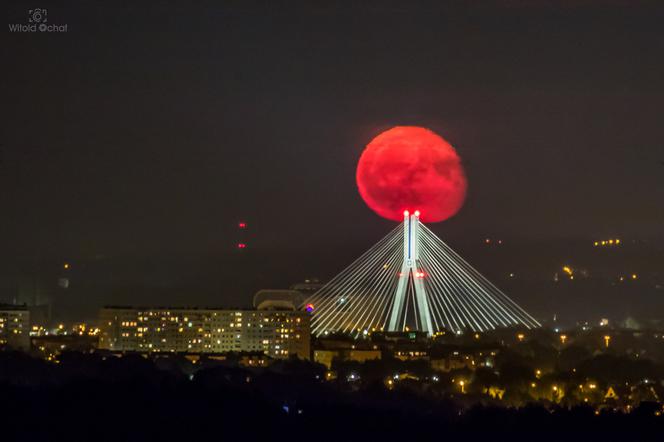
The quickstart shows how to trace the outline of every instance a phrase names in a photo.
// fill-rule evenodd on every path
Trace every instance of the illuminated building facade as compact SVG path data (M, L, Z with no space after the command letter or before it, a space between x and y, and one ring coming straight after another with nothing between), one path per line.
M301 311L285 310L231 310L202 308L134 307L106 307L100 310L99 319L100 329L99 348L114 351L194 353L262 352L273 358L286 358L294 354L303 359L310 359L310 331L309 314Z
M30 315L27 306L5 305L0 305L0 345L7 345L14 348L27 350L30 346L29 331Z

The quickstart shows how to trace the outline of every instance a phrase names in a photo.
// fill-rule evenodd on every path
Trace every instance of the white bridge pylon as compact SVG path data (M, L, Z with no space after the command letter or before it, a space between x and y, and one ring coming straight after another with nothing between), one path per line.
M412 281L415 294L415 298L419 320L422 330L432 334L434 330L432 325L429 306L424 285L422 280L424 276L423 268L418 268L419 260L419 246L418 236L419 218L420 212L416 211L411 215L406 210L404 213L404 242L403 259L396 292L389 319L388 331L394 331L398 329L400 320L402 315L407 294L407 284Z
M479 332L506 327L522 326L533 328L541 326L538 322L456 253L419 220L419 210L411 214L406 210L403 222L303 303L309 309L313 309L312 333L318 336L327 333L338 332L356 335L380 331L394 331L417 330L432 334L445 330L461 333L466 330Z

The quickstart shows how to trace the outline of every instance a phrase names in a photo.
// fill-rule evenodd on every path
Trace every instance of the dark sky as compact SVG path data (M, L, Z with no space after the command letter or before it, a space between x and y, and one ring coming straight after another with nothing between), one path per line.
M455 146L463 160L470 184L466 205L455 218L433 228L452 243L472 242L487 235L535 241L583 240L615 235L649 240L661 238L664 222L664 6L661 1L543 1L363 2L237 1L232 2L120 1L44 1L50 22L69 26L65 34L4 32L0 40L2 103L0 135L0 257L9 267L18 261L160 260L196 256L220 257L233 252L238 219L250 223L249 242L256 256L282 256L297 260L296 269L328 276L351 256L384 235L392 226L368 210L356 191L354 170L363 146L380 131L395 125L421 125L435 130ZM26 23L30 3L11 1L3 3L5 23ZM230 278L240 264L220 265L200 278L211 281ZM313 255L324 255L333 270L309 267L303 262ZM284 283L265 263L265 285ZM223 295L217 303L247 298L244 294Z

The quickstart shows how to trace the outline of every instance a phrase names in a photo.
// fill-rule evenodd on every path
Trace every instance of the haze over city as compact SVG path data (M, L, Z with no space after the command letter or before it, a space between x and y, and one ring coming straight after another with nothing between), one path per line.
M11 0L2 7L6 27L0 47L3 105L0 144L0 357L0 390L28 403L84 388L77 384L85 373L101 399L134 383L144 388L137 397L161 399L160 378L178 392L171 397L199 397L201 385L245 403L270 422L300 425L300 414L311 415L310 427L330 416L350 418L349 401L378 423L392 409L401 435L412 410L417 419L444 419L450 434L467 434L477 423L507 415L526 423L530 405L547 425L579 419L591 435L602 418L607 432L631 427L634 416L661 416L664 390L664 205L664 127L660 119L664 92L664 5L656 0L566 1L545 0L429 1L221 1L71 2L41 5ZM47 423L19 440L48 440ZM230 399L220 406L227 421L236 419ZM165 398L155 415L180 410ZM202 406L187 413L215 416L214 407ZM563 424L551 440L570 440ZM330 400L330 409L316 408L322 397ZM31 418L18 410L16 423ZM485 415L474 407L496 407Z
M2 287L5 294L17 289L17 280L38 277L50 284L62 262L72 262L71 300L81 314L91 314L98 303L138 301L243 305L257 288L286 286L307 277L328 278L390 229L391 223L378 219L363 203L356 190L354 170L363 147L382 130L397 124L419 124L442 134L460 153L469 181L467 201L456 217L432 227L489 273L504 259L514 263L505 271L550 279L564 260L590 267L595 257L584 256L591 241L615 236L639 243L633 271L653 272L647 263L662 247L664 157L657 109L662 98L661 23L656 4L582 2L563 6L548 3L495 1L471 6L459 1L437 6L433 15L425 3L413 8L390 3L287 5L271 8L260 2L200 3L184 11L173 3L105 7L100 3L76 2L50 10L50 20L69 23L68 33L48 36L7 34L3 52L10 68L3 72L6 102L0 166L2 183ZM236 260L237 221L250 224L248 257ZM510 248L500 260L484 256L483 238L502 238ZM8 22L21 21L25 12L19 1L6 7ZM533 292L523 287L514 294L526 304ZM574 300L565 293L556 294L564 305ZM622 305L616 292L610 304ZM573 304L560 313L573 315Z

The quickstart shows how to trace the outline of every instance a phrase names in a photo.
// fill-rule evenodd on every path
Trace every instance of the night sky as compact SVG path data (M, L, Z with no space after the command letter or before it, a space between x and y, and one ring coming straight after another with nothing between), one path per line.
M0 297L10 298L26 274L49 279L61 262L72 262L71 289L64 304L94 307L110 303L247 305L256 287L283 287L314 274L327 279L391 229L394 223L379 218L362 202L355 185L355 166L365 145L381 131L395 125L420 125L436 131L456 147L465 167L469 185L466 204L454 218L431 228L490 275L493 263L478 247L486 236L531 246L512 251L514 266L536 260L557 265L558 256L575 255L572 249L550 256L551 244L585 242L612 236L651 243L661 241L664 222L664 6L661 1L500 1L478 2L323 2L275 1L146 2L47 1L49 22L69 25L65 34L4 33L0 41L2 102L0 136ZM3 4L5 23L26 23L31 4L12 0ZM246 254L236 251L239 220L248 222ZM516 292L513 297L538 312L527 294Z

